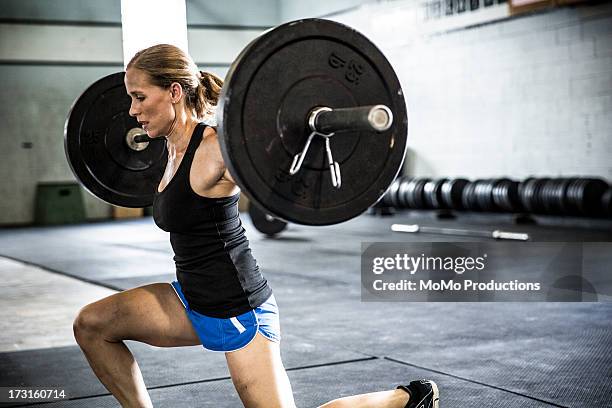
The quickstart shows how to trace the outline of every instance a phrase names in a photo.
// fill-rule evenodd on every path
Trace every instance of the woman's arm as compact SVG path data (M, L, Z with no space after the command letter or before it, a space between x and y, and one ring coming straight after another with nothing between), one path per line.
M217 133L214 129L207 127L201 142L195 153L190 175L190 183L194 191L200 195L210 197L223 197L233 195L238 193L239 189L227 168L223 159Z

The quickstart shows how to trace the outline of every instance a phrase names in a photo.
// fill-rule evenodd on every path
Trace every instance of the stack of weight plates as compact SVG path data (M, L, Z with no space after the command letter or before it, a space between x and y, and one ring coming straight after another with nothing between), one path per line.
M471 181L461 178L415 178L400 176L391 185L383 197L379 205L401 209L423 209L460 210L484 212L496 212L525 213L595 217L612 217L612 188L606 181L596 178L566 177L562 178L528 178L521 182L507 178L478 179Z

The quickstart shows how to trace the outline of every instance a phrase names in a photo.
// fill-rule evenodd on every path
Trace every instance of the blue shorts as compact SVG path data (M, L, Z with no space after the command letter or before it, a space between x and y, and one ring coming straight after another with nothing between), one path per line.
M191 309L183 293L179 282L173 280L171 284L185 308L187 314L205 349L213 351L228 352L239 350L249 344L258 332L268 339L277 343L281 340L278 309L274 295L270 296L262 305L241 315L225 319L206 316Z

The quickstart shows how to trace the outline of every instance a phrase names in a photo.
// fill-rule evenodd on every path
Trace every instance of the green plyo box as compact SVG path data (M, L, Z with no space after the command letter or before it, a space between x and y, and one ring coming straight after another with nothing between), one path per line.
M84 204L80 188L78 183L66 182L45 182L37 184L36 194L35 215L35 223L41 225L50 225L80 223L85 222L86 218Z

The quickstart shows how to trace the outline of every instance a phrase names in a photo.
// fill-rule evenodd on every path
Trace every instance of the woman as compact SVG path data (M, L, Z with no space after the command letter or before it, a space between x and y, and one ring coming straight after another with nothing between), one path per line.
M213 113L223 81L211 74L199 72L192 59L178 48L170 45L157 45L138 52L126 67L125 86L132 100L130 111L151 138L166 137L168 161L154 201L153 212L156 225L169 232L176 263L177 281L171 284L156 283L121 292L86 306L81 310L74 323L75 337L97 377L124 407L151 407L152 403L137 363L123 341L134 340L160 347L203 345L207 349L224 352L233 383L244 405L248 407L295 407L292 390L280 356L280 331L277 306L272 291L253 258L239 218L237 206L239 191L223 160L215 130L199 122ZM437 389L434 383L424 380L393 390L347 397L329 402L324 407L437 407Z

